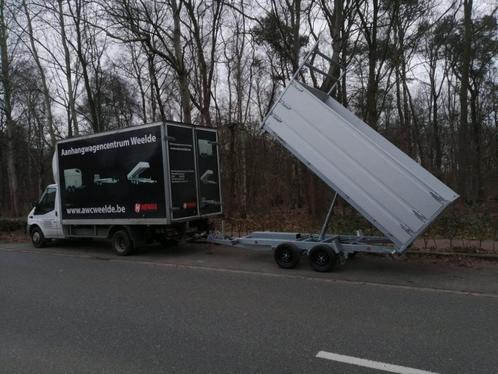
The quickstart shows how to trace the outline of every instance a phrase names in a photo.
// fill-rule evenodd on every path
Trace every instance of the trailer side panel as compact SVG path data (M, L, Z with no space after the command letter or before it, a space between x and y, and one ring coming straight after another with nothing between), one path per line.
M297 157L336 191L390 239L394 242L400 251L404 250L458 195L412 160L392 144L331 98L318 97L311 89L298 82L292 81L264 123L264 129L273 135Z

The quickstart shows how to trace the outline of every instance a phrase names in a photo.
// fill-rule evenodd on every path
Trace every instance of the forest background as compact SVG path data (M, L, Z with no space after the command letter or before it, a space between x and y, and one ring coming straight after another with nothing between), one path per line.
M281 146L257 128L306 53L320 36L320 48L333 60L318 62L332 78L321 80L310 72L304 77L310 85L326 90L334 85L331 95L460 194L460 198L425 235L444 238L498 239L498 5L493 1L458 0L439 2L428 0L155 0L0 0L0 217L24 217L47 184L52 183L51 160L55 143L60 139L171 119L219 129L225 218L235 232L253 229L309 230L318 228L334 193ZM375 231L341 200L334 221L335 230L350 231L359 228Z

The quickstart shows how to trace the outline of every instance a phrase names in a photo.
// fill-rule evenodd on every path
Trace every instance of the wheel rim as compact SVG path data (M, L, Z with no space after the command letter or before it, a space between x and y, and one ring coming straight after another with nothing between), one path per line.
M32 236L32 239L34 243L39 243L41 238L40 235L41 234L37 231L35 231Z
M292 252L288 249L283 249L280 256L280 261L287 264L291 262L292 260Z
M330 258L328 254L324 251L317 251L313 256L312 258L314 263L320 266L323 266L328 264L330 260Z
M123 236L119 236L116 241L116 246L118 250L118 251L122 252L122 251L126 250L127 245L127 241Z

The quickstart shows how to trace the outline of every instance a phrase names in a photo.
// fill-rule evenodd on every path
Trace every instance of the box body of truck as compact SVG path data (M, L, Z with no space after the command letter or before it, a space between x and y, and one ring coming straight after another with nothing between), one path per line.
M205 222L208 217L221 214L222 208L217 131L213 129L172 122L165 122L139 126L58 141L52 164L55 184L49 187L55 192L54 203L55 219L60 225L59 236L43 232L44 239L59 237L93 237L112 236L112 229L121 226L130 232L143 234L145 230L152 233L167 232L173 227L182 228L193 222ZM31 232L38 217L47 214L47 208L35 209L29 215L29 228Z

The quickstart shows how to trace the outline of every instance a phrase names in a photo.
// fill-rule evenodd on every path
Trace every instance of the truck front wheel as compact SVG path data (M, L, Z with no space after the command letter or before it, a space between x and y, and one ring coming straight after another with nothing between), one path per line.
M133 243L127 231L125 230L118 230L113 234L112 239L112 244L113 248L117 255L124 256L128 255L132 252L133 248Z
M43 233L39 227L34 227L31 231L31 237L32 243L35 248L41 248L45 246L46 242L46 240L43 234Z

